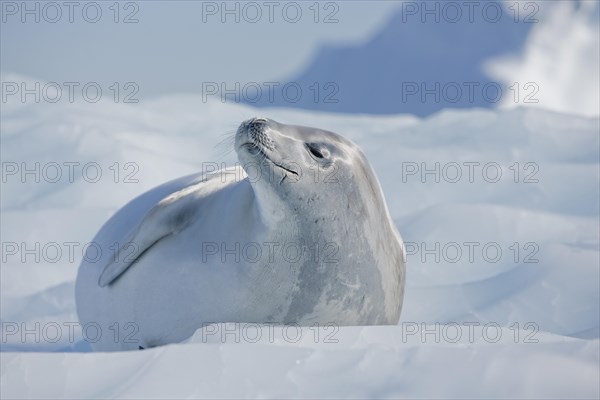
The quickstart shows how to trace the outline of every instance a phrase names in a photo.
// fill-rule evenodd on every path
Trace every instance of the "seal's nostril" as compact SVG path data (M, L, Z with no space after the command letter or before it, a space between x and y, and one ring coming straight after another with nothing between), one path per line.
M251 119L246 122L246 126L249 131L256 130L256 131L260 131L265 127L266 127L268 121L266 119L262 118L254 118L252 119Z
M268 125L266 122L260 122L262 121L267 121L263 119L254 119L249 121L246 127L247 136L250 142L258 146L262 149L267 149L273 151L275 148L274 142L267 131Z

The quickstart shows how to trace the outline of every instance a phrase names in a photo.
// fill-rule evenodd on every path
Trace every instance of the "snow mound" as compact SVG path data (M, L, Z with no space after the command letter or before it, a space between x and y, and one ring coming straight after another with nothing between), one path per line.
M134 105L112 104L3 104L1 127L3 174L1 198L3 256L0 287L2 331L1 398L310 397L599 398L600 331L599 118L583 118L537 109L443 111L423 120L409 115L382 116L329 114L285 109L261 110L260 114L287 123L317 126L346 136L361 145L380 179L392 216L407 245L408 263L406 296L400 326L334 328L302 327L299 340L290 340L296 328L262 327L275 338L247 336L257 327L208 326L182 344L135 352L105 354L91 353L76 316L72 285L86 246L105 220L131 198L170 179L210 168L235 165L235 153L216 145L233 134L240 120L256 115L258 110L244 106L203 102L199 96L169 96ZM217 332L232 331L223 338Z

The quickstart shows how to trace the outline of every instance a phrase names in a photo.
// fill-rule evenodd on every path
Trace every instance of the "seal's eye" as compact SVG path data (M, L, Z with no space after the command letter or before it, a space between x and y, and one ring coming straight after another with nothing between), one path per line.
M313 143L307 143L306 145L308 149L309 152L315 157L319 159L323 159L328 157L329 156L329 152L326 148L322 147L317 144Z

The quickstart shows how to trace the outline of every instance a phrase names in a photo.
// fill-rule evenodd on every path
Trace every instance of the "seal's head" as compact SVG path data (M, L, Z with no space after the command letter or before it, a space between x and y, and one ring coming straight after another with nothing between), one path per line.
M363 153L358 146L349 140L335 133L321 129L283 124L267 118L252 118L242 123L237 131L235 145L239 160L255 190L256 195L262 200L266 198L279 200L278 209L284 208L287 219L291 215L311 216L328 219L342 214L355 220L388 218L387 210L381 189L374 173Z

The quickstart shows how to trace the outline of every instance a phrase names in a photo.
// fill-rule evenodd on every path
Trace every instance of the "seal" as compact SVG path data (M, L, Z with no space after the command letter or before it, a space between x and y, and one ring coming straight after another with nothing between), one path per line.
M241 123L235 136L235 148L240 165L207 174L192 175L166 183L135 198L109 219L94 238L97 255L85 257L80 266L76 282L76 304L81 326L94 325L102 334L91 343L94 350L121 350L146 348L185 340L206 324L224 322L289 324L308 326L316 324L357 325L398 324L402 304L405 278L405 260L403 242L389 214L379 182L364 155L357 145L335 133L315 128L287 125L265 118L254 118Z

